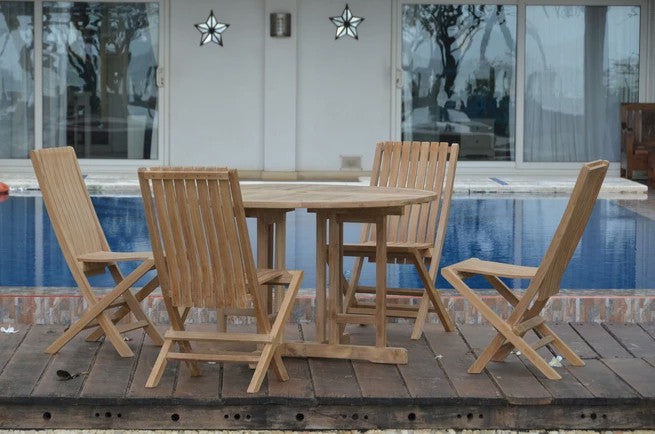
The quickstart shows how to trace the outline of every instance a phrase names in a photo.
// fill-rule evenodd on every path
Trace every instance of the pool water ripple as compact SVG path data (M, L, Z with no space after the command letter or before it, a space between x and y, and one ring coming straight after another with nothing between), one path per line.
M546 250L567 203L567 198L514 199L510 198L457 198L453 200L441 264L446 265L474 256L482 259L537 266ZM628 210L612 201L600 199L597 203L586 230L563 278L562 289L646 289L655 287L655 266L651 265L655 256L655 221ZM41 198L32 196L14 196L0 205L0 286L51 287L71 287L75 285L59 247ZM150 250L150 245L141 199L137 197L96 196L93 202L112 249L118 251ZM315 260L314 215L302 210L287 215L287 267L305 270L303 288L313 288L315 284ZM393 265L388 267L388 282L390 286L421 286L418 277L411 266ZM347 224L344 231L345 242L356 242L359 237L360 225ZM368 265L364 270L362 281L370 284L374 282L374 266ZM111 286L111 276L92 277L92 284L99 286ZM508 282L512 288L524 288L527 281L514 280ZM487 282L481 279L471 281L473 287L488 288ZM255 240L255 221L249 221L251 241ZM449 288L448 284L439 276L438 288ZM347 273L353 260L346 258L344 267ZM134 268L136 264L125 264L125 272Z

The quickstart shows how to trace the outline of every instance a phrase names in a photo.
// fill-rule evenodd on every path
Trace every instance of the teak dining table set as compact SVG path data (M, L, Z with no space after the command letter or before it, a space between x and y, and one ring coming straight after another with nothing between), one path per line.
M142 327L161 349L145 387L156 387L169 359L186 362L192 375L202 375L197 362L242 362L255 367L247 392L257 392L270 366L279 380L289 379L282 357L311 357L362 360L378 363L407 364L407 349L388 345L386 328L390 316L416 319L411 338L418 339L429 311L435 312L446 332L456 330L435 286L448 218L459 146L445 143L387 142L377 145L370 186L282 183L240 184L236 171L223 168L159 167L140 169L138 173L153 252L111 252L96 215L72 147L32 151L31 157L54 230L69 267L89 308L45 352L56 353L83 329L93 329L86 339L93 342L106 336L123 358L134 355L120 334ZM469 259L442 269L442 273L494 327L497 335L468 371L480 373L490 361L501 361L514 349L521 351L549 380L561 377L536 351L546 345L573 365L585 364L545 323L540 314L548 299L558 291L560 279L583 232L607 169L607 162L599 161L584 165L553 241L538 268ZM286 341L284 331L303 277L302 270L287 270L285 258L286 213L303 208L316 215L315 341ZM463 281L474 275L481 275L515 308L508 319L500 318ZM144 313L139 303L160 286L172 327L162 336ZM411 264L416 268L423 288L387 288L387 263ZM184 324L192 307L217 309L218 323L215 331L187 331ZM345 331L347 323L375 326L375 342L352 345ZM87 277L109 270L117 285L99 298ZM257 332L226 330L227 315L254 316ZM196 352L193 342L223 344L250 343L254 349ZM358 283L364 259L375 263L375 287L365 287ZM346 223L363 223L360 242L344 245L343 228ZM500 278L530 278L531 284L522 296L514 294ZM256 259L251 250L246 217L256 218ZM156 276L134 294L129 289L150 270L156 270ZM137 268L125 277L116 264L126 261L141 261ZM345 279L343 256L357 257L350 280ZM419 304L397 304L390 295L409 295L420 299ZM527 344L523 336L531 330L540 338L536 344ZM131 313L136 321L125 321Z
M378 302L374 315L344 313L343 266L343 224L347 222L368 223L375 224L376 232L375 256L379 258L376 262L376 300L386 300L387 236L387 217L402 215L406 206L428 202L436 197L436 193L422 190L383 187L306 184L252 184L241 187L247 215L255 216L263 222L275 222L276 253L285 250L284 238L279 232L284 232L284 214L289 210L304 208L316 214L316 330L317 344L303 344L285 343L285 354L297 356L361 359L382 363L407 363L407 353L405 349L388 347L386 339L386 303ZM343 343L344 336L341 332L343 325L348 323L375 325L376 329L376 341L374 346L350 345ZM262 252L259 267L271 266L265 242L271 239L271 226L264 224L261 232L258 225L258 252ZM284 268L283 258L275 257L277 268ZM325 287L328 264L337 264L329 267L329 290Z

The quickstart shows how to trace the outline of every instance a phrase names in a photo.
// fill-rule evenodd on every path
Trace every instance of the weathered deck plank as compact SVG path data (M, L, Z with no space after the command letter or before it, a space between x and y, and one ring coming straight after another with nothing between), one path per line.
M269 396L283 397L289 399L308 399L313 398L314 393L310 369L307 360L302 358L284 358L284 362L290 377L288 381L282 382L278 381L273 374L269 371L268 378ZM285 330L285 339L291 341L297 341L301 339L299 324L288 324Z
M14 333L8 333L0 335L0 374L1 374L6 364L11 358L18 347L25 337L30 327L26 325L26 326L18 328L18 330Z
M72 341L61 349L52 359L31 396L40 396L75 397L79 395L85 380L91 369L95 356L101 345L99 342L85 342L86 333L81 333L74 337ZM64 380L57 375L57 370L63 370L76 377L68 380Z
M139 354L137 363L132 380L127 393L127 397L142 398L164 398L171 397L173 390L178 368L180 363L177 361L169 361L165 369L158 386L154 388L146 388L145 384L161 348L155 344L147 337L145 337ZM159 326L157 330L163 335L167 327Z
M637 324L605 324L604 326L630 353L636 357L655 357L655 340L643 329Z
M643 359L635 358L631 359L614 358L601 360L614 372L626 382L644 398L655 398L655 367L647 363Z
M98 351L93 365L84 383L80 396L84 398L123 398L127 392L138 358L145 334L143 330L135 330L123 335L128 339L127 344L134 353L136 357L124 358L119 356L112 344L108 341L104 341Z
M326 402L343 402L345 398L354 401L360 402L362 395L351 361L345 360L310 358L308 361L314 385L314 392L317 399ZM304 338L309 341L315 340L315 326L312 324L302 324L302 330Z
M601 360L589 359L584 367L568 367L569 371L597 398L602 398L606 400L621 398L634 398L638 397L635 391L620 378L605 364Z
M572 325L575 330L580 334L587 344L589 344L599 356L603 358L622 357L632 357L632 355L617 341L600 324L584 323L573 323Z
M446 333L440 325L426 324L424 328L424 335L435 357L440 357L439 362L456 391L458 396L464 398L474 398L489 400L499 399L503 396L499 389L491 380L486 372L476 375L468 374L467 368L475 361L475 357L458 332Z
M491 362L487 365L486 369L511 404L546 404L551 402L553 397L542 385L538 379L531 373L517 356L510 354L504 362ZM496 333L492 327L478 327L463 325L458 327L462 334L475 353L479 355L489 343Z
M361 390L362 396L366 398L388 399L401 398L406 398L410 396L402 376L397 365L381 364L358 360L353 360L352 365ZM363 327L354 325L348 328L350 335L350 343L357 345L361 345L373 342L375 341L375 328L369 326Z
M44 349L63 332L64 326L56 325L58 326L35 326L31 327L27 334L8 362L0 375L0 389L2 396L12 397L25 396L30 396L50 360L50 355L44 353Z
M408 326L399 324L389 324L388 329L389 343L393 346L408 348L408 364L397 366L404 381L410 396L414 398L452 398L457 397L457 393L452 387L444 370L439 364L437 356L431 351L425 338L416 341L409 339Z
M75 339L56 356L48 356L41 351L62 331L49 326L32 326L21 341L12 335L0 336L0 345L13 337L15 345L4 345L12 352L0 377L0 428L179 429L230 429L249 430L272 429L300 430L323 429L417 429L422 428L491 429L541 429L556 428L605 430L655 428L655 357L634 357L639 353L646 354L644 334L628 329L610 332L617 344L632 349L631 343L640 342L639 348L627 357L589 358L585 367L557 367L563 378L559 381L548 380L520 356L512 355L507 363L491 363L483 373L475 375L466 372L474 357L469 345L477 351L486 345L495 332L488 326L463 326L455 333L445 333L439 324L427 324L423 340L410 341L411 324L389 324L389 343L408 348L408 365L376 365L361 361L284 358L291 380L278 383L270 370L260 394L247 394L246 388L254 371L244 364L202 364L203 377L191 378L183 365L172 370L163 386L147 390L142 389L158 350L140 330L131 332L129 344L137 356L122 359L109 343L87 343L80 337ZM80 383L55 381L56 370L62 368L71 372L83 369L85 365L92 367L79 393ZM312 338L314 324L290 325L287 333L288 339ZM372 338L373 327L353 327L351 343ZM616 349L600 348L600 352L617 353ZM541 353L548 357L550 352L542 348ZM614 328L603 324L606 332Z
M582 359L594 358L598 358L599 356L575 330L569 323L553 323L547 325Z

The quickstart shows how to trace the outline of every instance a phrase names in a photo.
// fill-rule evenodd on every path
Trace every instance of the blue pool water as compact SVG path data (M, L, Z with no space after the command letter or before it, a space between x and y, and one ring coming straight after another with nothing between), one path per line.
M514 199L493 199L459 198L454 200L441 263L446 265L474 256L484 259L537 266L544 253L566 205L566 198ZM641 289L655 287L655 266L648 267L655 255L655 222L607 200L599 200L580 244L571 261L562 283L563 289ZM0 286L37 286L70 287L75 286L57 243L41 198L14 196L0 204ZM92 198L112 250L120 251L150 250L150 244L141 201L138 197L104 197ZM315 288L315 260L314 215L303 211L296 211L287 217L287 267L305 270L304 288ZM389 266L389 285L421 286L412 266ZM344 237L346 242L356 242L359 236L359 224L346 226ZM92 277L93 285L111 286L110 276ZM374 283L374 269L370 266L364 269L363 282ZM525 287L526 281L509 282L514 288ZM485 281L479 280L472 285L481 288L489 287ZM440 276L438 284L441 288L450 287ZM254 222L250 222L251 238L254 243ZM352 260L346 259L344 268L349 271ZM129 263L125 269L134 268Z

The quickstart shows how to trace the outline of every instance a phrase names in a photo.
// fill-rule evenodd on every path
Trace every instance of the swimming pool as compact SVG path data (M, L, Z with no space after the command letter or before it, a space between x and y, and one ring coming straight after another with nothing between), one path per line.
M544 254L566 205L567 198L510 199L504 198L466 198L454 198L441 264L446 265L474 256L484 259L536 266ZM655 255L655 222L608 200L598 200L581 242L572 259L562 283L563 289L645 289L655 287L655 266L648 267ZM12 196L0 206L0 286L51 287L71 287L75 285L60 250L40 197ZM97 196L92 198L111 248L118 251L150 250L150 244L140 197ZM304 288L315 288L315 230L314 215L300 210L287 215L287 267L305 270ZM388 285L421 286L412 266L394 265L389 267ZM346 225L344 236L345 242L356 242L359 236L359 224ZM109 275L92 277L92 284L100 286L112 286ZM369 266L364 269L363 282L374 283L374 266ZM526 281L515 280L508 283L515 288L525 288ZM472 287L489 288L485 280L472 281ZM252 242L255 238L254 221L249 221ZM450 288L440 276L437 287ZM346 259L344 269L349 271L352 260Z

